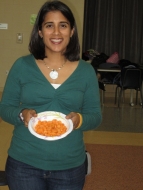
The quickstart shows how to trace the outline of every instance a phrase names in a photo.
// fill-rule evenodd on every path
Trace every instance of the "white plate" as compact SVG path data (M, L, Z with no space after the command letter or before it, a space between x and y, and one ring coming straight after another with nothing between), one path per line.
M52 141L55 140L61 139L67 136L73 129L73 125L72 120L68 119L68 121L65 117L66 115L59 112L50 111L46 111L44 112L39 113L38 112L37 117L32 117L29 122L28 124L28 128L31 133L35 136L41 139L46 140ZM40 119L40 121L50 121L54 119L59 120L67 127L67 131L63 134L59 136L50 137L41 135L35 132L34 128Z

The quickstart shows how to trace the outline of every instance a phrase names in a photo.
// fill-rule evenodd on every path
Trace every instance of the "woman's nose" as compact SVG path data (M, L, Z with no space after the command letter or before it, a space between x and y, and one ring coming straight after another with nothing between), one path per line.
M60 30L58 26L55 26L54 29L54 34L56 34L56 35L60 33Z

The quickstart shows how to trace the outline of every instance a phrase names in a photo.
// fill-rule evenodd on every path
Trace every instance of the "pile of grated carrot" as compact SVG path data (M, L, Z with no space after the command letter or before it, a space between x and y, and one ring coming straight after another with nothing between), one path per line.
M57 136L59 136L65 133L67 130L66 126L60 121L55 119L51 120L53 121L38 121L37 125L35 127L35 132L41 135L46 136L52 137Z

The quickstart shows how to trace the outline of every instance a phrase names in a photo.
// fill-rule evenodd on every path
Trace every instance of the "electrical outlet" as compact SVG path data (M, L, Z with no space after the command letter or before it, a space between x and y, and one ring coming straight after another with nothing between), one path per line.
M6 70L6 75L8 75L9 71L10 70Z

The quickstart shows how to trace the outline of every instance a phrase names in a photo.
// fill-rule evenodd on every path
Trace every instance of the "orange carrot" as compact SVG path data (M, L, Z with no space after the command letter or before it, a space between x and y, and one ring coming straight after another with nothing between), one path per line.
M66 126L60 121L59 121L55 119L51 120L53 121L38 121L37 125L35 127L35 132L41 135L46 136L53 137L55 136L59 136L65 133L67 130Z

